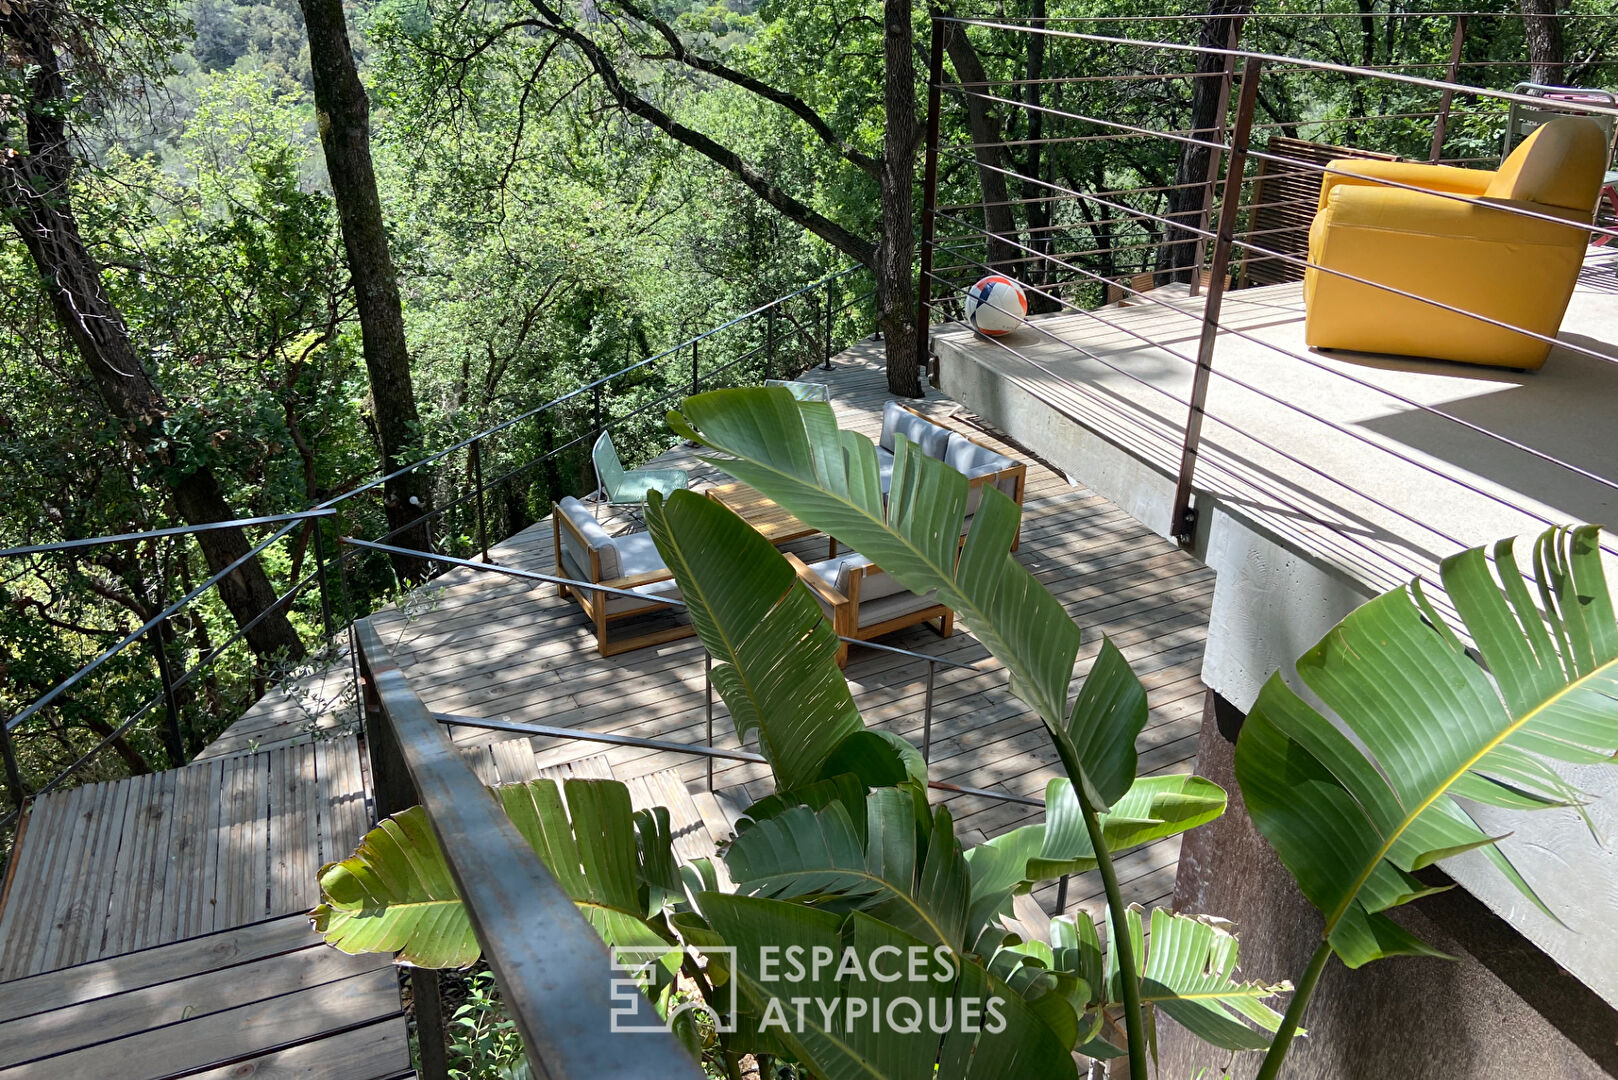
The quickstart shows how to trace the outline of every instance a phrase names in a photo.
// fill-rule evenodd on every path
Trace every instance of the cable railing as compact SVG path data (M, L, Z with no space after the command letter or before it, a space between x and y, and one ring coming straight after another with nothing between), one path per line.
M635 449L666 446L671 436L660 434L662 411L690 393L793 375L813 366L827 366L855 320L850 313L871 296L853 280L862 268L851 266L752 309L679 344L619 368L421 458L321 500L306 511L76 540L54 541L0 550L0 566L12 570L11 579L46 580L54 570L50 560L111 554L138 561L158 583L187 561L195 534L225 529L268 531L242 555L169 601L160 595L147 604L135 629L102 633L108 643L0 723L0 754L9 805L0 822L8 832L32 799L92 773L102 779L131 772L131 755L153 768L176 767L194 757L221 723L241 714L273 685L339 661L338 634L381 600L404 591L408 584L367 562L379 552L335 542L371 533L391 557L432 568L428 555L489 559L490 546L532 523L508 507L538 469L551 469L564 490L587 487L563 472L604 431ZM287 585L248 620L217 633L219 582L250 562L273 559L287 567ZM390 530L376 504L387 482L420 471L435 478L436 496L413 520ZM309 655L266 664L244 646L248 634L276 615L289 618ZM55 719L64 714L86 726L90 737L76 736ZM424 539L426 551L390 542L407 533ZM98 715L108 700L125 706L111 722ZM129 751L116 766L100 764L113 747ZM81 708L76 700L94 689L95 705ZM243 667L253 675L225 685ZM48 756L35 749L48 743L56 751Z
M1065 42L1104 46L1122 55L1196 56L1201 69L1157 76L1188 107L1193 79L1220 78L1219 108L1201 125L1170 111L1156 124L1113 114L1064 83L1061 103L994 90L1047 80L987 80L972 85L949 81L937 51L930 77L936 101L974 99L1006 116L1006 142L929 144L930 160L947 160L959 175L992 176L1022 199L973 199L932 187L924 190L923 316L961 317L968 285L983 274L1006 273L1019 278L1033 310L1018 335L975 339L1011 361L1006 377L1026 369L1032 393L1060 391L1084 402L1086 422L1157 465L1175 481L1171 531L1183 543L1194 543L1197 526L1194 490L1238 493L1328 534L1342 561L1389 588L1467 544L1451 526L1334 473L1331 463L1210 405L1210 389L1222 386L1297 424L1317 425L1396 464L1543 525L1563 524L1518 493L1435 468L1431 462L1241 372L1216 363L1217 344L1227 339L1306 366L1605 492L1618 492L1618 480L1568 458L1307 352L1222 314L1222 301L1268 266L1284 269L1281 279L1339 280L1605 365L1618 361L1613 350L1539 330L1401 282L1393 284L1312 259L1306 247L1321 183L1335 177L1421 194L1454 206L1587 233L1598 244L1618 238L1614 223L1456 190L1435 190L1334 159L1364 157L1397 160L1391 149L1427 141L1411 124L1432 123L1427 163L1449 163L1440 154L1449 120L1478 118L1505 126L1514 107L1614 121L1618 107L1596 93L1551 88L1471 86L1457 81L1461 52L1464 20L1459 20L1447 79L1409 75L1410 65L1359 67L1235 47L1221 48L1117 37L1046 24L939 17L1016 54L1018 36L1041 35L1052 49ZM1071 140L1110 137L1175 160L1204 155L1202 176L1186 182L1121 184L1116 164L1104 184L1075 184L1051 165L1034 175L1012 150L1034 144L1056 156ZM1367 97L1379 86L1441 95L1429 111L1406 104L1383 114L1258 119L1260 94L1273 103L1299 75L1348 79ZM1341 147L1316 144L1318 161L1257 142L1259 131L1297 134L1348 126L1360 137ZM1140 374L1119 338L1178 369L1180 375L1160 380ZM1406 551L1393 550L1357 506L1402 522ZM1112 311L1112 304L1151 309L1164 318L1148 327ZM1204 420L1220 433L1218 453L1205 453ZM1046 130L1040 139L1020 137L1036 116ZM1399 131L1378 145L1377 123ZM1194 192L1171 206L1170 192ZM1086 366L1103 379L1074 374ZM1180 293L1158 288L1177 281ZM1304 191L1282 191L1284 180Z

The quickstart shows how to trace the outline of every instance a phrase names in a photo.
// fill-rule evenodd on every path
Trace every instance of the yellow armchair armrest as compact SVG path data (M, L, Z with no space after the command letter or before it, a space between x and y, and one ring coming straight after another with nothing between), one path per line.
M1377 182L1382 181L1456 194L1482 196L1496 175L1492 171L1478 170L1418 163L1355 159L1338 159L1330 161L1322 178L1319 207L1325 207L1333 191L1346 186L1369 186L1390 192L1404 190Z

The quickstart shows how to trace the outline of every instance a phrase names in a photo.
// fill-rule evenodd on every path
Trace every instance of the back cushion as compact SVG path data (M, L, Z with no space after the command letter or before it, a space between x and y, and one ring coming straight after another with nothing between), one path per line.
M886 573L878 572L873 574L868 574L861 580L860 595L861 604L907 591L898 581ZM850 581L853 569L871 566L870 560L864 556L852 553L842 558L833 586L845 596L849 595Z
M884 404L882 433L880 439L881 447L891 452L895 450L895 434L902 434L911 441L928 457L943 459L951 432L912 413L896 402L891 401Z
M583 504L573 497L565 497L558 506L558 513L562 513L584 538L584 545L580 544L573 531L565 526L559 530L564 551L574 562L582 574L589 575L591 568L590 551L600 552L601 580L608 580L622 576L620 572L618 552L611 537Z
M1608 148L1600 125L1586 117L1567 116L1552 120L1537 128L1510 153L1486 191L1484 197L1531 202L1588 213L1595 207L1605 167Z

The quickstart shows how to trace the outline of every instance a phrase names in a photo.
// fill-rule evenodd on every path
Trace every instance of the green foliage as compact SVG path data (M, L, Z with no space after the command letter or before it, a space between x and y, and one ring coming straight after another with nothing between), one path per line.
M484 970L472 973L467 979L467 999L452 1013L447 1026L446 1047L450 1077L454 1080L522 1080L531 1075L524 1053L521 1037L502 1004L492 972Z
M1606 764L1618 753L1618 721L1612 705L1618 685L1618 625L1603 571L1596 527L1547 530L1535 544L1533 594L1508 539L1495 546L1493 571L1481 547L1443 561L1443 584L1478 652L1476 660L1415 583L1372 600L1346 618L1297 662L1297 676L1339 719L1334 725L1276 675L1267 682L1237 742L1236 772L1253 819L1325 919L1325 935L1336 955L1352 967L1398 953L1430 954L1434 951L1383 913L1432 891L1413 873L1449 856L1479 848L1532 903L1551 913L1461 801L1494 808L1533 810L1574 805L1579 797L1550 763Z
M494 789L507 814L547 864L590 924L610 943L641 946L667 943L650 925L682 887L674 868L666 810L631 812L627 788L617 782L571 779L564 783L543 779ZM387 819L369 832L353 856L322 868L320 876L322 903L311 913L315 930L344 952L393 952L401 964L433 968L464 968L482 954L424 810L415 806Z

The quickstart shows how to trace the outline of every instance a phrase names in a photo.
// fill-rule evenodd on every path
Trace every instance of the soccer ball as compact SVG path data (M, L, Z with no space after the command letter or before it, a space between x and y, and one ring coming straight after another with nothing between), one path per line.
M1010 278L1000 275L990 275L981 279L968 290L965 306L966 320L979 332L992 336L1004 335L1018 328L1026 317L1028 309L1027 299L1020 285Z

